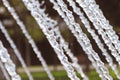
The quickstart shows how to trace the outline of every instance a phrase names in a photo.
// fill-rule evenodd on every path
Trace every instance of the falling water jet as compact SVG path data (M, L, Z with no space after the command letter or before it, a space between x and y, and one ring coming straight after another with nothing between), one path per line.
M74 66L75 68L77 71L77 72L81 74L81 76L84 80L88 80L87 76L84 74L81 67L78 63L78 62L77 58L76 58L68 47L68 43L66 42L65 41L61 35L59 30L57 26L54 26L54 28L49 25L51 27L48 27L52 29L51 30L47 29L49 30L47 31L51 31L55 33L55 37L56 35L58 39L57 38L57 43L58 41L60 45L61 43L61 45L65 51L72 61L73 68ZM45 16L44 19L50 18L48 17L46 18ZM50 22L50 21L49 20L49 22Z
M3 45L1 41L0 42L0 59L3 64L4 64L5 68L8 72L8 73L11 77L12 80L21 80L21 77L16 73L16 69L15 65L11 59L9 54L8 54L7 50Z
M2 62L0 60L0 64L1 72L2 70L4 77L7 79L5 80L10 80L10 78L6 70L5 69L5 68Z
M43 14L43 15L40 14L42 13L40 9L39 11L39 7L41 7L35 4L37 2L34 0L23 0L23 2L27 8L31 13L31 14L35 19L36 21L39 25L42 30L46 36L49 42L54 49L54 50L56 53L60 61L64 67L68 74L68 77L72 80L79 80L79 79L75 74L74 69L72 67L71 63L69 62L67 57L65 56L64 51L61 45L62 44L59 44L56 40L59 38L57 37L56 37L54 32L50 31L48 31L50 25L48 20L48 22L44 19L45 18L41 16L45 16L47 16ZM53 24L51 23L55 23L53 22L55 21L51 20L50 21L52 26Z
M91 2L90 3L92 2L93 4L92 5L90 4L90 6L93 11L95 11L95 13L93 13L98 15L94 16L94 18L97 17L98 18L97 22L98 21L102 29L104 29L105 32L108 37L114 45L119 54L120 54L120 48L119 50L120 44L120 42L118 38L120 38L115 34L115 30L114 32L113 28L109 23L109 22L104 16L102 12L99 8L95 1L96 0L91 0ZM94 9L91 7L96 6Z
M65 41L61 34L60 33L60 32L56 23L58 22L54 20L47 16L46 17L47 14L43 11L46 11L40 8L39 9L39 10L44 12L40 13L42 16L43 14L43 16L47 23L48 21L49 23L48 22L49 28L47 31L51 31L55 33L55 37L56 35L58 39L57 42L58 40L59 44L61 44L61 45L65 51L72 61L73 68L74 66L76 70L81 76L84 80L88 80L87 76L85 75L82 69L82 68L78 63L78 59L76 58L68 47L68 43L66 42ZM41 5L38 0L36 0L37 3L35 4L39 6L40 5ZM51 21L54 21L52 24ZM46 29L47 29L47 28L46 27Z
M58 40L63 47L66 52L66 53L70 58L72 60L72 64L73 66L76 70L81 76L83 79L84 80L88 80L88 78L83 72L82 68L78 63L78 59L76 58L68 47L68 43L66 42L65 41L61 35L59 30L57 29L59 28L53 28L53 32L55 32L57 37L58 37L59 40Z
M56 24L58 23L44 15L45 14L41 15L44 11L45 10L43 9L39 9L40 6L36 5L37 0L29 0L28 4L25 4L29 6L30 7L26 7L32 12L32 14L38 23L41 27L47 38L51 44L55 51L56 52L58 52L58 56L60 60L64 60L60 62L64 65L64 67L67 71L68 69L68 76L73 80L79 79L75 75L71 65L73 64L71 63L69 63L67 58L68 57L64 56L64 52L65 48L67 51L68 45L66 49L65 47L65 45L62 45L64 42L61 36L57 31L59 32L58 28L55 27L57 27ZM83 50L87 53L88 57L92 63L93 65L98 67L95 67L97 72L101 74L98 75L100 76L102 80L106 79L104 78L112 80L113 79L109 76L108 71L104 66L104 64L100 61L99 56L95 54L94 50L92 48L91 44L89 44L89 39L88 41L87 37L82 31L79 25L75 23L74 18L72 15L72 12L69 11L66 6L62 0L57 0L57 2L56 2L53 0L51 0L54 5L54 7L59 13L63 18L67 24L70 28L72 32L76 37L78 41L81 45L83 48ZM119 48L120 44L116 44L119 43L118 38L118 36L116 36L114 30L113 32L112 26L105 20L103 14L101 17L102 12L100 10L99 12L98 6L96 9L96 4L94 0L83 0L78 1L83 8L85 8L89 7L91 9L82 9L85 10L89 11L88 17L92 19L91 20L95 21L97 23L94 23L95 27L98 31L99 35L100 33L102 37L105 42L111 51L113 56L117 58L116 59L120 65L120 60L119 56L120 50ZM94 34L94 30L89 29L88 31L93 35L96 36L96 34ZM113 63L109 56L108 58L107 56L108 61L108 62L112 62L110 64L112 65ZM104 46L102 44L101 46L104 53L108 51L104 50ZM100 41L96 39L98 39L98 37L95 38L97 43L100 44ZM16 20L19 16L15 16ZM52 27L53 29L50 30L48 29ZM95 13L92 13L94 10L96 11ZM30 37L28 37L28 39L33 39ZM32 43L32 40L28 41L31 43ZM26 33L26 31L23 31L23 33ZM106 56L108 55L107 54L103 54ZM59 39L59 42L56 41ZM24 2L27 0L23 0ZM98 15L96 18L96 14ZM107 26L107 28L105 27L103 26ZM27 34L24 36L28 36ZM33 50L37 51L36 49ZM42 10L44 10L43 11L39 11ZM98 16L99 18L99 19L97 18ZM69 65L68 66L68 67L65 66ZM116 73L118 72L116 71L115 71ZM83 19L82 21L84 22ZM79 1L83 1L81 2ZM88 3L89 1L90 3ZM91 10L92 8L93 10ZM92 14L90 14L91 12ZM21 25L23 25L22 23ZM57 37L56 35L57 33ZM12 66L14 66L13 64ZM45 19L46 18L48 19ZM19 23L19 20L18 21Z
M19 26L25 36L28 40L31 45L31 46L33 49L33 50L37 56L39 60L40 62L41 60L41 63L44 69L48 75L48 77L51 79L49 80L54 80L54 78L51 73L50 70L49 70L45 60L43 58L40 51L38 49L35 43L27 31L24 24L23 23L19 18L19 17L15 11L13 7L11 7L8 1L9 0L2 0L3 2L3 3L8 10L16 21L16 22Z
M68 56L69 56L72 61L73 68L74 66L76 70L80 75L81 73L81 77L85 80L88 80L87 76L83 73L82 68L78 63L78 62L77 58L76 58L68 47L68 43L66 42L65 41L61 35L59 29L58 28L54 28L50 31L56 32L55 33L58 38L58 40L61 45L62 47L63 45L63 48Z
M23 67L25 71L28 76L29 80L33 80L33 78L28 68L27 67L27 66L24 61L20 53L15 44L9 35L6 29L5 30L5 25L4 27L1 21L0 22L0 28L3 33L5 36L5 37L8 41L13 50L14 50L15 54L22 65L22 67Z
M66 6L62 0L57 0L57 2L53 1L55 0L50 0L54 5L54 9L56 9L60 15L64 20L70 29L77 39L78 41L81 45L87 54L89 59L91 60L94 66L99 74L99 76L103 79L108 79L112 80L112 77L107 73L109 73L107 69L104 65L104 64L100 59L96 52L93 50L89 40L87 37L82 31L79 25L80 24L75 23L74 18L71 11L68 10ZM94 59L95 60L92 59L93 57ZM78 33L79 31L79 35ZM87 49L87 53L86 51Z
M120 76L116 66L118 66L114 64L113 61L112 57L109 55L107 51L104 47L104 46L99 38L95 32L96 31L92 29L89 22L82 12L81 12L80 8L76 6L75 2L72 0L66 0L68 1L70 6L72 7L74 12L78 15L82 22L85 26L85 27L91 35L97 44L99 48L102 52L102 55L104 55L106 59L109 64L109 65L112 69L116 75L119 80L120 78Z
M116 61L120 64L120 57L119 53L120 55L120 50L118 49L120 46L119 46L120 44L120 40L119 42L118 37L115 33L115 32L112 27L103 15L102 11L99 9L99 7L94 0L87 1L85 0L84 1L80 0L79 1L77 0L75 1L81 6L91 22L92 22L95 28L102 37L102 38L108 47L111 52L111 54L115 57ZM94 10L94 14L93 12Z

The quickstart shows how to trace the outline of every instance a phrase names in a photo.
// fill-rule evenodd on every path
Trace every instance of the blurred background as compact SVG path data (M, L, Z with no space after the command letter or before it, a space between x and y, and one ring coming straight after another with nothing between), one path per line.
M60 65L60 63L54 51L50 45L48 41L43 33L39 28L37 24L33 18L30 14L30 13L25 7L21 0L9 0L10 4L14 7L20 18L24 23L25 24L28 31L36 43L39 49L42 53L42 55L46 61L48 65L51 65L55 67L55 66ZM8 31L10 35L16 44L21 53L22 56L28 66L36 66L40 65L40 63L33 51L27 40L23 34L22 33L19 27L16 23L15 21L7 10L3 5L1 0L0 1L0 19L3 23ZM66 25L62 19L54 9L52 7L54 6L48 1L50 0L44 0L45 2L45 4L40 8L46 8L46 13L49 14L50 17L58 21L58 24L61 32L66 41L69 43L69 47L77 58L79 59L79 63L84 66L84 69L87 73L90 69L90 62L87 57L87 56L84 52L81 47L78 43L75 38L69 30ZM120 0L96 0L97 4L99 4L99 5L103 12L105 16L110 22L111 26L112 25L118 36L120 35ZM18 60L9 44L4 36L0 30L0 39L8 50L13 60L17 67L19 67L21 66ZM83 30L88 36L91 41L92 45L95 50L99 55L104 62L106 62L104 58L104 56L102 56L101 51L95 46L97 46L91 36L84 27L84 26L79 19L77 15L73 13L74 17L75 15L76 22L78 22L81 26ZM71 11L72 9L72 8L68 6ZM67 3L65 4L68 4L66 0L63 0ZM114 61L115 63L115 59L113 57ZM109 49L108 52L110 53ZM40 0L39 0L40 2L42 1ZM91 26L93 26L92 23ZM100 36L99 36L100 38L102 37ZM107 50L107 47L106 48Z

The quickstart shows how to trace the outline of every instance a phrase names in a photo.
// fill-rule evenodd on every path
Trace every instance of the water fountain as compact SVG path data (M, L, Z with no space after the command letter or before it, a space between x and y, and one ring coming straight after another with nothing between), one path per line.
M2 62L0 60L0 65L1 71L2 71L4 76L6 80L10 80L10 78Z
M57 26L56 27L57 23L56 25L57 21L53 20L54 22L56 24L50 25L53 23L50 23L50 21L49 22L48 26L49 24L49 30L47 27L47 31L51 31L54 32L55 35L53 36L55 36L59 39L55 42L59 42L59 43L63 48L68 56L69 56L73 63L72 62L73 67L75 67L78 73L80 73L82 78L86 80L88 79L86 75L84 73L81 67L78 63L78 62L77 58L76 58L68 47L68 43L66 42L65 41L61 35L59 30ZM47 16L43 16L46 21L49 21L47 20L52 20L51 18ZM44 12L40 14L42 15L48 15L46 14L45 14L44 10L40 8L39 7L39 11L43 11ZM42 4L38 4L40 3L36 0L38 2L34 5L38 5L38 6Z
M102 55L104 55L106 59L106 60L111 68L114 72L119 80L120 78L120 76L115 64L113 63L113 59L112 58L104 47L103 43L102 43L97 34L96 34L94 29L92 29L89 22L82 12L79 7L78 8L73 0L66 0L68 1L70 6L72 6L73 9L76 14L80 16L79 17L84 25L85 25L85 27L91 35L93 39L94 39L97 44L97 45L102 52Z
M88 56L88 57L91 61L93 64L93 65L96 69L99 74L99 76L103 79L108 79L106 78L111 79L112 79L109 75L110 74L107 74L108 76L106 76L106 72L107 73L108 73L107 69L107 67L106 69L103 63L100 59L96 52L93 50L89 40L86 35L82 32L82 30L79 25L80 24L77 24L74 20L74 18L71 11L68 10L65 4L62 0L60 0L57 2L53 1L55 0L50 0L54 5L54 7L58 12L64 20L68 26L71 31L77 39L79 43L82 47L84 51L85 51ZM61 14L62 12L62 16Z
M8 54L7 50L3 45L1 41L0 42L0 58L1 62L5 65L4 66L8 73L11 77L12 80L21 80L21 77L16 73L16 69L15 65L11 59L9 54Z
M99 7L94 0L92 0L88 2L84 1L83 3L81 0L80 1L76 1L84 10L90 21L91 21L98 32L102 37L102 38L111 51L111 54L115 57L116 61L120 64L120 60L119 62L120 59L118 45L119 47L119 42L118 37L115 33L112 26L110 25L108 19L107 21L105 17L104 17L102 12L99 8ZM85 6L84 4L85 2ZM94 10L94 14L93 12Z
M0 28L8 41L10 44L15 53L15 54L19 60L23 67L30 80L33 80L32 76L25 63L20 53L15 44L9 35L7 31L3 25L1 21L0 22Z
M19 17L15 11L14 8L12 8L7 0L2 0L4 5L5 5L5 8L6 6L8 10L16 21L16 22L19 26L25 36L28 40L28 41L31 45L33 49L39 60L40 60L43 67L46 72L51 80L54 80L54 78L51 73L50 70L49 70L45 60L43 58L40 51L38 49L34 41L29 34L26 29L24 24L23 23L19 18Z
M72 7L74 12L78 15L81 21L82 22L97 44L98 47L101 51L109 65L116 75L119 80L120 76L116 66L113 61L111 56L110 56L96 33L94 29L92 29L89 22L82 12L79 7L76 6L76 2L79 4L79 6L83 8L84 11L89 19L93 24L95 28L101 36L105 43L108 47L111 52L111 54L115 57L116 61L120 64L120 51L119 46L120 48L120 42L118 39L118 37L112 27L106 19L103 14L99 7L94 0L75 0L77 1L71 0L67 0L67 1L71 7ZM88 80L88 78L83 71L81 66L78 64L78 60L77 59L68 47L68 43L66 42L65 41L60 32L57 24L58 24L56 20L51 19L45 12L46 9L39 7L44 3L39 3L39 1L37 0L22 0L22 1L28 10L36 21L48 40L50 44L56 53L58 58L63 66L67 73L69 78L72 80L80 80L76 74L74 69L74 67L79 74L80 74L83 79L84 80ZM103 80L113 80L113 79L109 74L108 68L103 63L98 55L93 48L88 37L87 36L82 30L80 25L76 22L72 13L73 13L73 12L68 9L67 4L65 4L63 0L50 0L54 7L53 7L63 19L66 24L75 37L82 48L87 55L92 64L98 73L100 78ZM25 36L28 40L28 41L31 45L35 53L41 62L43 67L51 80L55 80L55 79L52 75L46 63L37 47L35 43L27 31L24 24L23 23L19 18L13 7L11 7L8 1L9 0L1 0L3 1L3 3L17 23ZM3 72L7 80L11 80L5 72L5 68L7 70L9 75L11 76L12 80L20 80L20 76L16 73L14 64L11 60L6 50L3 46L1 42L0 45L0 58L2 63L0 63L0 64L4 64L3 66L1 65L1 67L4 71ZM21 62L22 66L25 68L26 72L27 73L30 80L34 80L33 79L24 62L19 52L1 22L0 23L0 27L2 31L5 35L7 39L18 56L18 58ZM69 61L67 55L66 57L67 54L72 61L72 62ZM11 73L11 69L12 71L14 73ZM5 54L2 53L4 52Z
M59 43L58 41L57 43L58 37L56 37L54 32L50 31L48 31L50 23L53 23L50 25L54 25L54 21L53 20L49 20L48 18L47 22L42 16L46 16L48 15L44 15L42 11L38 9L40 8L38 7L40 6L36 5L37 1L31 0L23 0L24 3L27 8L27 9L31 11L31 15L35 18L36 21L39 25L42 30L46 36L49 42L54 49L54 50L56 53L58 57L61 62L61 64L65 67L63 68L67 71L68 77L72 80L79 80L79 78L77 77L71 64L68 60L69 59L65 56L64 51L62 47Z

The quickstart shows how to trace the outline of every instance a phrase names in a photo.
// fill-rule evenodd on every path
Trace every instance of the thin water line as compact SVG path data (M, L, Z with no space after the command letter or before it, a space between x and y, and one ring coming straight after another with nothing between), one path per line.
M33 79L32 75L27 67L27 66L24 61L19 50L17 48L14 42L11 38L6 29L5 30L5 25L4 27L1 21L0 22L0 28L5 37L9 43L15 53L15 54L22 65L22 66L24 69L29 79L29 80L33 80Z
M68 1L70 6L72 6L74 12L78 15L82 22L85 26L85 27L87 30L91 35L97 44L99 48L102 52L102 55L104 55L106 59L109 64L109 65L116 75L119 80L120 78L120 76L116 66L113 62L113 60L111 56L109 55L107 51L104 47L104 46L98 36L95 32L96 31L92 29L89 22L82 12L81 12L80 8L76 6L75 2L72 0L66 0Z
M3 74L6 79L6 80L10 80L10 78L2 62L0 60L0 67Z
M5 68L10 76L12 80L21 80L21 78L16 72L16 67L12 60L11 61L10 55L9 55L7 50L3 45L1 41L0 42L0 59L3 64L4 64Z
M115 57L116 61L120 64L120 57L119 53L120 55L119 49L118 49L115 47L120 45L120 41L118 40L118 36L114 34L116 33L113 31L113 27L109 24L108 20L104 19L106 18L104 17L102 12L99 8L99 7L94 0L88 0L90 1L85 0L81 1L83 0L76 0L76 1L83 9L90 20L93 24L95 28L101 36L105 43L108 47L111 52L111 54ZM108 32L105 31L106 29L107 31Z
M56 34L54 35L58 37L57 43L58 41L60 45L61 43L61 45L65 51L68 56L69 56L72 61L72 65L81 76L84 80L88 80L88 78L84 73L81 66L79 65L78 60L73 54L69 48L68 47L68 43L66 42L65 41L61 34L60 33L60 32L57 25L58 24L57 21L54 20L47 16L46 12L45 14L45 9L43 9L39 8L40 11L43 11L39 14L43 15L44 19L46 19L46 22L50 22L48 23L50 27L49 26L48 32L50 28L50 31L52 31ZM40 5L41 5L38 0L36 0L36 3L35 4L39 6ZM42 4L44 3L43 1ZM34 0L33 1L34 3ZM52 22L51 23L51 21L52 21Z
M54 4L54 8L56 8L56 9L60 15L61 17L62 15L62 17L72 32L76 37L77 38L79 43L82 44L82 42L84 46L85 44L88 48L87 49L89 53L89 54L92 53L91 56L93 56L94 60L95 59L97 63L97 65L93 67L97 68L95 67L99 67L101 68L97 69L98 73L99 73L101 78L106 79L104 78L109 79L113 80L112 79L112 77L107 73L109 73L107 69L104 65L102 61L100 59L96 52L93 51L95 50L93 50L88 38L87 37L83 32L82 34L82 31L77 23L75 23L74 18L72 15L72 12L68 10L66 6L62 0L57 0L57 2L53 1L55 0L49 0ZM61 10L57 8L59 8L60 6ZM76 30L73 28L78 28ZM77 35L79 31L79 33L81 34ZM86 47L82 48L85 50L84 48ZM82 39L81 41L79 40ZM66 16L65 14L66 12ZM93 54L94 52L94 55ZM107 71L104 71L105 70Z
M54 78L48 67L47 63L46 62L42 56L41 53L36 45L34 41L27 31L24 24L23 23L19 18L19 17L15 11L13 7L11 7L8 1L9 0L2 0L4 4L12 16L16 21L16 22L19 26L25 36L28 40L30 44L33 49L33 50L37 56L37 57L39 60L40 62L41 60L41 63L44 69L48 75L48 77L51 79L49 80L54 80Z
M59 38L55 36L55 33L50 30L48 30L50 26L49 27L50 24L53 25L55 24L51 24L55 22L53 20L49 20L51 21L49 25L49 21L47 22L44 18L43 16L47 16L43 14L42 16L41 13L42 13L40 9L39 11L39 7L41 6L38 6L34 3L37 3L33 0L23 0L24 3L27 8L31 13L31 14L34 18L38 24L39 26L42 30L46 36L49 42L54 49L54 50L56 53L61 63L64 67L64 68L67 72L68 73L68 77L72 80L79 80L79 78L77 77L71 64L68 60L68 59L64 53L64 51L61 45L62 44L59 44L56 40Z

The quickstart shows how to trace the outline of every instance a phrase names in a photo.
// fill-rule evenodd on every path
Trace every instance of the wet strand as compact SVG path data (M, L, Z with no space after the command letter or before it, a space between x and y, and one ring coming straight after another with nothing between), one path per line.
M53 35L57 37L57 41L56 42L59 42L59 43L63 48L66 53L70 58L72 60L72 66L75 67L76 71L80 74L81 74L81 76L84 80L88 80L87 76L84 73L81 66L78 64L78 59L73 54L70 49L68 48L68 43L67 42L66 43L62 36L61 36L60 32L57 26L51 27L52 25L49 25L50 26L48 30L49 31L50 28L50 31L51 31L55 33L55 35ZM47 18L45 16L44 19L47 19L48 17ZM50 21L49 21L50 22ZM49 24L49 23L48 23ZM51 24L51 23L50 23Z
M47 27L48 31L49 31L49 30L53 32L55 33L54 37L55 35L58 39L57 38L57 42L59 42L59 43L63 48L66 53L70 58L72 61L72 66L75 67L76 70L81 76L84 80L88 80L88 78L84 73L81 66L79 65L78 60L73 54L69 48L68 47L68 43L66 42L65 41L60 32L57 25L57 21L54 20L47 16L45 15L48 15L44 12L45 11L40 8L38 9L41 11L43 11L43 12L39 14L43 15L44 19L46 19L46 22L50 22L48 24L49 24L49 29ZM36 3L35 4L39 6L40 5L38 0L36 0ZM50 21L55 21L53 22ZM42 2L42 4L43 4L43 3Z
M106 18L104 17L102 12L99 8L99 7L94 0L89 0L91 1L83 0L85 1L81 0L78 0L80 1L76 0L77 3L81 6L91 22L92 22L95 28L101 36L105 43L108 47L111 52L111 54L115 57L116 61L120 64L120 57L119 52L120 54L119 49L119 47L120 43L118 39L118 37L113 30L112 26L109 24L108 20L104 19Z
M30 44L33 49L33 50L37 56L39 60L40 62L41 60L41 63L44 69L48 75L48 77L51 79L49 80L54 80L54 78L49 69L47 65L45 60L43 58L40 51L39 50L36 45L34 41L27 31L24 24L23 23L19 18L19 17L15 11L13 7L11 7L8 1L9 0L2 0L4 4L13 17L16 21L16 22L19 26L25 36L28 40Z
M31 14L34 18L38 24L39 26L42 30L46 36L49 42L54 49L54 50L56 53L60 61L64 68L67 72L68 76L71 80L79 80L79 79L76 75L72 66L72 65L68 60L68 59L64 53L63 46L62 48L61 44L60 44L55 40L58 40L58 37L55 36L55 33L50 30L48 30L50 26L50 22L52 26L53 24L54 26L54 22L55 21L51 20L46 21L43 16L48 16L46 15L41 15L41 12L42 14L44 10L45 9L41 10L38 8L41 7L35 4L38 3L37 1L33 0L23 0L23 2L27 8L31 13Z
M58 37L59 41L58 39L59 42L63 47L66 52L66 53L70 58L72 60L72 64L73 66L76 70L81 76L83 79L84 80L88 80L88 78L84 73L81 66L78 64L78 59L76 58L68 47L68 43L66 42L65 41L61 35L59 31L59 29L55 28L53 28L53 32L55 32L57 37Z
M57 0L57 2L53 1L55 0L50 0L54 5L54 7L58 12L60 15L64 20L68 26L71 31L77 39L78 41L81 45L84 50L87 54L89 59L90 59L93 64L93 65L96 69L99 74L99 76L103 79L107 79L112 80L112 78L109 74L108 70L107 69L104 65L104 64L100 59L96 52L93 50L89 40L87 37L82 31L79 25L80 24L75 23L74 18L72 14L72 12L67 9L66 4L63 4L65 3L61 0Z
M10 55L9 55L7 50L3 45L1 41L0 42L0 59L3 64L4 64L5 68L10 76L12 80L21 80L21 78L16 72L16 67L12 60L11 61Z
M77 68L76 69L81 75L84 80L86 80L88 79L85 74L84 74L80 65L79 66L77 58L73 55L73 54L68 47L68 43L66 42L65 41L60 33L60 32L57 25L57 21L54 20L49 17L48 16L44 11L46 10L39 7L43 4L39 4L38 0L23 0L24 3L27 8L35 19L46 36L49 42L54 49L60 61L64 67L68 74L68 77L72 80L79 80L74 71L73 67ZM89 39L88 38L86 34L84 34L81 28L78 23L75 22L74 17L72 13L67 7L63 0L50 0L50 2L54 4L54 8L64 20L68 26L68 27L77 39L77 40L82 47L85 52L88 56L89 59L92 63L102 80L113 80L111 76L109 74L108 70L104 65L104 64L101 60L98 55L93 49ZM87 15L88 17L95 27L95 28L101 36L104 41L108 47L112 54L115 58L118 63L120 64L120 51L119 46L120 48L120 42L118 39L118 37L113 29L113 28L106 19L103 14L99 7L96 3L95 0L76 0L76 1L83 9ZM89 23L82 13L81 14L80 8L78 8L73 0L67 0L72 7L74 12L77 14L87 29L89 33L90 33L105 57L110 66L113 70L119 79L120 79L120 77L116 67L116 64L115 66L111 57L104 48L104 46L97 35L96 35L94 30L91 27ZM16 21L17 23L20 27L31 45L36 53L44 68L48 75L51 80L54 80L54 78L50 72L45 61L44 60L38 49L30 35L28 33L23 23L19 18L14 9L15 8L12 8L7 0L3 0L4 5L6 6L8 10ZM1 48L0 53L0 57L1 61L5 66L6 69L10 75L13 80L19 80L21 79L19 75L15 72L15 66L13 62L11 60L9 54L8 55L6 49L2 49L4 48L1 42L0 45ZM6 39L13 45L13 49L17 50L16 49L16 46L12 43L14 42L10 40L9 35L6 35L7 32L3 25L1 24L3 27L4 28L1 27L2 32L4 33L7 38ZM72 62L73 63L69 62L67 56L63 53L65 53L71 58ZM2 54L5 53L6 53L6 54Z
M10 78L2 62L0 60L0 67L3 74L6 80L10 80Z
M0 28L5 37L9 43L13 50L18 59L22 65L22 66L24 69L29 78L29 80L33 80L33 78L28 68L27 67L27 66L24 61L21 55L21 54L17 48L15 44L9 35L6 29L5 30L5 25L4 27L1 21L0 22Z
M66 0L68 1L70 6L72 6L74 12L78 15L82 22L85 26L85 27L91 35L93 39L94 39L97 44L99 48L102 52L102 55L104 55L106 59L106 60L111 68L114 72L116 75L119 80L120 78L120 76L116 66L118 66L114 64L113 61L112 57L111 57L105 48L103 44L96 33L95 34L95 30L91 28L89 21L87 19L81 11L79 7L78 8L73 0Z

